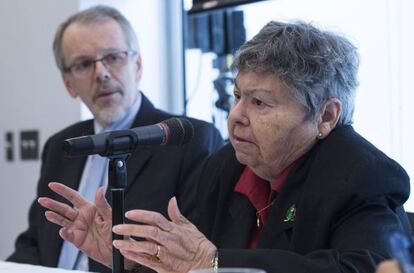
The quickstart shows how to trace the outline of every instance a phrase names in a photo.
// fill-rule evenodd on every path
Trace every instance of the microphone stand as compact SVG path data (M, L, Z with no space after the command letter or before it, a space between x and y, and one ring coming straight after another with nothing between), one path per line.
M109 156L108 180L108 184L110 188L112 205L112 227L116 225L124 223L124 191L127 181L127 176L126 161L129 155L130 154L119 154L117 155ZM112 273L124 273L124 259L119 250L112 246L112 256L113 260L112 265ZM124 236L116 234L112 232L112 240L122 240Z
M127 130L120 130L109 133L99 134L92 136L84 136L65 140L63 148L68 156L81 156L96 154L109 158L108 179L108 186L111 193L112 217L112 227L116 225L124 223L124 191L127 181L127 176L126 161L132 151L136 149L137 145L164 145L169 144L180 145L186 143L193 137L194 129L190 121L184 119L172 118L158 124ZM124 273L124 259L119 250L112 246L112 273ZM123 236L112 233L112 240L122 240Z

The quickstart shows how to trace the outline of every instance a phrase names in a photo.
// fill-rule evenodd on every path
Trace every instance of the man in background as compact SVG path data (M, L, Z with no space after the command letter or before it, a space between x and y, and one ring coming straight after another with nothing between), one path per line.
M94 201L97 188L107 185L108 159L96 155L85 157L65 158L62 148L62 143L65 139L74 137L155 124L173 116L156 109L139 89L142 72L142 63L137 38L128 20L118 11L110 7L96 6L73 15L60 25L54 38L53 49L57 65L61 72L66 89L73 98L79 97L92 112L94 119L77 123L64 129L48 139L43 150L41 172L36 195L57 198L57 194L48 189L48 182L57 181L79 191L88 201ZM205 157L222 145L222 139L219 133L211 124L193 119L189 119L194 127L194 137L189 143L179 147L139 147L132 153L127 162L128 181L125 190L125 210L138 208L157 211L165 215L168 201L172 196L176 196L184 213L189 215L193 206L190 201L196 190L196 185L189 184L187 177ZM59 227L47 221L44 215L44 211L35 200L30 208L28 229L17 237L15 251L7 260L10 261L70 269L88 270L98 272L110 272L110 269L89 259L70 244L59 237Z

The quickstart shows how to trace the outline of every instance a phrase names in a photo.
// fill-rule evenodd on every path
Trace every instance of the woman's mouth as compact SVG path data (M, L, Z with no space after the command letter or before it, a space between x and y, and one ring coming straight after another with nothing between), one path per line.
M233 139L238 142L243 143L252 143L252 142L244 138L236 136L234 136Z

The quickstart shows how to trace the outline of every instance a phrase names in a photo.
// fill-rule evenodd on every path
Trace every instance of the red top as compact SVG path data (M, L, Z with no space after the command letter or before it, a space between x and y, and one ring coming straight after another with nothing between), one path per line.
M275 199L280 189L284 183L293 165L292 163L291 165L284 169L279 177L275 182L271 184L267 181L259 177L247 166L246 166L235 187L234 191L241 193L247 196L249 200L255 208L259 216L260 226L255 225L252 231L251 239L249 244L250 248L256 248L256 245L269 212L271 209L272 203Z

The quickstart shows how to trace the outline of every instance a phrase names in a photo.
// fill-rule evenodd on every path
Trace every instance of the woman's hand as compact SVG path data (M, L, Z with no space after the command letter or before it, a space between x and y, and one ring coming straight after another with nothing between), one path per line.
M69 201L73 207L46 197L40 197L38 201L40 205L48 209L45 214L47 220L61 226L59 233L62 238L72 244L91 258L109 267L112 267L112 235L111 230L112 224L111 213L111 209L104 196L103 188L98 190L95 198L96 205L86 200L76 191L60 183L53 183L49 183L49 188Z
M140 264L151 268L159 273L186 272L192 269L203 268L208 268L212 266L212 261L217 250L215 246L188 220L179 211L176 199L174 196L170 201L168 207L168 214L171 220L171 222L160 214L156 212L141 210L133 210L126 213L126 218L139 223L135 224L124 224L115 226L113 230L116 234L127 236L132 236L145 239L143 240L114 240L113 245L118 248L125 258L132 260Z

